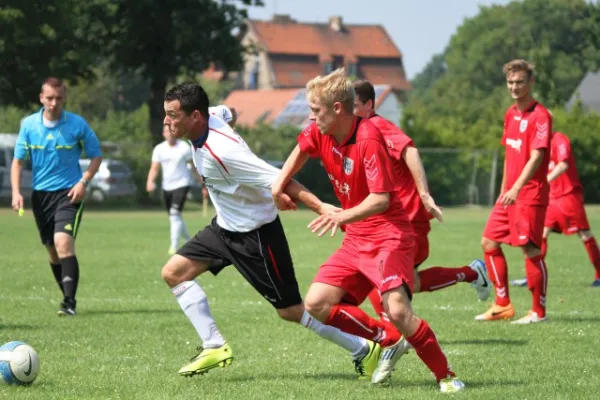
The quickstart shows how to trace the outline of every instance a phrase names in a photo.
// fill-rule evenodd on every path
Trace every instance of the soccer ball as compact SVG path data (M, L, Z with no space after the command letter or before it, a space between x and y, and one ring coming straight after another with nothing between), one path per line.
M36 378L40 370L40 364L37 352L30 346L23 342L17 341L13 341L0 346L0 381L8 384L23 385L31 384Z

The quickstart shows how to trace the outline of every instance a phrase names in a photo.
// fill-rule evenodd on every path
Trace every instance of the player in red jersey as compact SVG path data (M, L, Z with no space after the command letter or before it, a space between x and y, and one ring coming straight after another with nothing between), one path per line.
M464 390L464 384L456 378L430 327L413 313L411 302L413 286L414 234L401 205L399 195L394 186L392 171L384 140L378 129L367 120L353 116L354 90L342 68L327 76L314 78L307 85L308 98L313 122L298 135L298 143L283 167L280 177L272 187L273 196L277 204L284 187L310 157L320 157L344 211L320 215L308 225L319 237L331 230L332 237L339 228L346 232L342 246L321 266L305 298L305 306L315 318L349 333L380 342L384 347L379 364L372 377L372 383L379 383L389 377L398 358L407 351L407 341L435 376L443 393ZM406 339L400 339L397 334L395 343L385 337L393 332L386 328L390 323L373 319L358 307L375 286L383 293L383 302L390 320Z
M355 91L354 114L359 117L368 118L381 132L385 140L394 172L396 188L400 194L401 202L416 235L416 248L414 264L414 293L426 291L434 291L448 287L460 282L469 282L476 289L479 299L483 301L489 297L491 286L488 279L484 262L480 260L474 260L471 265L457 268L434 267L421 271L416 270L429 256L429 243L427 235L431 229L430 220L434 217L443 222L442 211L436 204L429 192L426 174L418 151L411 138L390 121L376 114L374 109L375 99L375 90L372 84L365 80L360 80L353 83ZM380 295L375 289L369 296L374 309L380 316L383 312Z
M564 133L556 132L552 136L549 169L547 179L550 184L550 199L546 213L541 251L545 258L547 247L547 236L553 231L569 235L577 233L583 242L591 262L595 269L595 278L591 286L600 287L600 251L589 224L584 206L583 193L583 188L580 182L569 138ZM527 279L513 281L512 283L518 286L523 286L528 283Z
M527 315L513 323L524 324L546 321L546 308L547 270L541 250L545 215L549 194L549 186L546 178L550 153L550 135L552 131L552 118L548 111L532 97L533 71L534 66L523 60L513 60L503 66L509 92L516 103L505 112L504 130L501 142L506 148L503 176L500 195L491 213L483 233L482 245L488 270L496 289L496 297L494 305L486 312L477 316L476 320L486 321L511 319L514 315L514 309L509 297L507 266L500 244L504 243L521 248L525 258L526 273L533 299L532 308Z

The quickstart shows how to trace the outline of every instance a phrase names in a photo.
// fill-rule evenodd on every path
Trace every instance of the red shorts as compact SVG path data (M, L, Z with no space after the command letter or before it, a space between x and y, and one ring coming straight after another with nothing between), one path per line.
M506 206L500 204L496 204L493 209L483 232L483 237L499 242L508 244L512 246L523 246L530 242L539 248L542 242L546 206L523 205L517 204Z
M373 288L377 288L381 294L406 284L412 294L413 288L414 241L414 233L406 232L395 238L374 242L361 243L356 239L346 237L341 247L322 265L313 281L339 287L346 291L345 301L352 304L359 305L365 300Z
M547 209L544 226L549 228L556 232L562 233L566 235L574 234L582 230L590 230L590 226L587 217L584 206L583 193L580 191L576 191L555 199L551 199Z
M429 255L429 245L428 234L431 230L431 226L429 222L411 222L411 224L415 233L415 253L414 268L418 268L423 262L425 262Z

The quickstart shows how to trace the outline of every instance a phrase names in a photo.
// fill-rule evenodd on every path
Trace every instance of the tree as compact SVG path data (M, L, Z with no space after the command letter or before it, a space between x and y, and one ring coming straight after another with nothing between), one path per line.
M240 41L234 31L242 26L247 15L246 10L238 8L232 2L208 0L104 0L107 13L107 25L112 28L106 32L104 51L113 70L120 72L136 72L149 81L150 93L147 102L150 114L150 127L154 144L162 141L163 100L167 84L173 82L178 75L184 73L189 75L205 70L213 61L226 70L234 70L241 67L243 59L243 49ZM238 0L243 6L262 5L261 0Z
M4 0L0 9L0 104L21 106L25 106L37 101L41 83L46 77L53 75L70 80L92 77L99 46L99 42L95 40L98 32L104 30L101 22L96 19L98 10L94 2L82 2L75 0Z

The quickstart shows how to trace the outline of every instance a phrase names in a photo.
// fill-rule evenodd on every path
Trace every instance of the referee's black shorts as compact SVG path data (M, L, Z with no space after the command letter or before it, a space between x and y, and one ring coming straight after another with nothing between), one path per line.
M185 186L169 191L163 189L163 194L167 211L167 212L171 213L172 208L182 213L184 206L190 186Z
M67 195L71 189L65 189L57 191L33 191L31 197L32 209L43 245L54 245L54 234L59 232L66 233L76 238L77 233L82 219L84 201L72 204L70 199Z
M287 308L294 305L301 304L302 300L295 274L294 268L286 237L278 216L275 220L253 231L240 233L225 230L219 226L214 218L209 226L199 232L178 250L177 254L190 259L208 262L212 273L216 276L225 266L233 265L256 290L277 309Z

